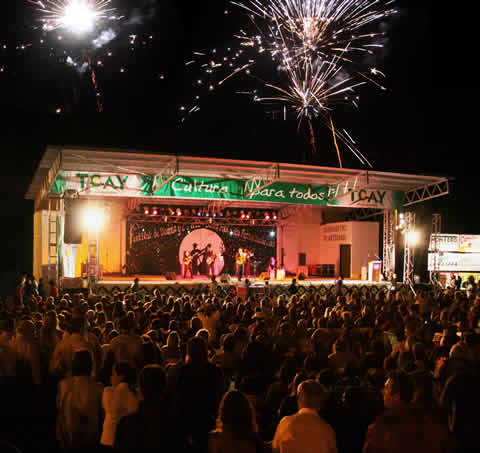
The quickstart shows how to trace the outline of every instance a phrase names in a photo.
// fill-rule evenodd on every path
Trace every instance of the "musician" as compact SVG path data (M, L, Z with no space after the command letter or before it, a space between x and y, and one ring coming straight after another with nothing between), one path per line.
M247 249L244 249L245 256L244 273L245 276L250 276L251 274L251 262L250 260L253 255L253 253Z
M204 259L206 263L206 269L207 275L211 277L216 275L215 274L214 266L215 264L216 256L215 252L214 252L211 244L208 244L205 250L204 257Z
M183 261L183 278L186 279L187 277L187 273L191 274L190 275L190 278L193 278L192 267L193 260L193 256L191 255L190 251L186 251L184 252Z
M272 256L269 260L269 263L267 271L270 276L271 279L274 279L276 274L276 261L275 257Z
M203 253L203 251L197 248L198 244L197 243L193 243L193 249L189 252L192 257L192 277L198 275L200 272L200 263L199 261L200 257Z
M246 256L242 248L239 248L237 253L236 254L236 259L237 273L238 279L240 282L244 274L244 267L246 259Z

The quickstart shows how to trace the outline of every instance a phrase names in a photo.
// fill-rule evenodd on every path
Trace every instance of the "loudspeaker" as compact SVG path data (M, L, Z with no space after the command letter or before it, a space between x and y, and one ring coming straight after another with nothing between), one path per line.
M301 253L298 254L298 265L301 266L305 266L306 264L306 253L301 252Z
M85 205L85 200L77 199L65 199L65 216L64 239L64 243L69 244L82 244L82 239L83 227L82 216Z
M167 272L165 275L166 279L171 281L172 280L176 280L177 277L175 272Z

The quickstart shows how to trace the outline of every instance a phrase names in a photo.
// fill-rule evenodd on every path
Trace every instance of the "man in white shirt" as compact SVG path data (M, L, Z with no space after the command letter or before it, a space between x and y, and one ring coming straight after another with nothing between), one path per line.
M335 433L330 425L323 420L318 414L318 411L322 409L326 401L326 393L321 384L312 380L306 380L299 385L297 396L299 410L296 414L282 418L277 428L272 444L272 449L274 453L337 453Z

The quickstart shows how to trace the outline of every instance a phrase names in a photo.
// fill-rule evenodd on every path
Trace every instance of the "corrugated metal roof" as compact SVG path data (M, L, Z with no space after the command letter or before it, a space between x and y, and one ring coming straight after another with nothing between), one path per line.
M315 166L310 165L238 160L188 156L178 156L167 154L146 153L135 150L101 149L65 147L48 147L36 171L25 198L35 200L45 197L49 191L44 189L54 182L56 175L51 170L57 162L58 168L54 170L108 173L133 174L159 174L177 158L179 174L183 176L197 176L246 180L259 176L275 168L279 170L280 181L294 183L322 185L337 185L356 178L373 189L407 191L444 181L447 177L429 176L372 171Z

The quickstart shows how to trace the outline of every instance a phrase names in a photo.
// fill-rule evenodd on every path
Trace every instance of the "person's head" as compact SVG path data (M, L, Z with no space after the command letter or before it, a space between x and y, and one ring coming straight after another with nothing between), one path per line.
M206 329L201 329L197 331L196 336L199 337L201 337L208 345L209 339L209 331Z
M204 339L199 336L197 336L190 339L187 344L187 362L197 364L202 364L208 362L208 348L207 344Z
M131 364L127 362L116 362L112 370L112 386L116 386L122 383L126 383L133 392L136 384L137 375L137 371Z
M163 399L166 386L166 377L165 372L161 366L155 364L151 364L144 367L141 371L138 378L139 390L143 398L146 403L154 402Z
M345 339L341 337L337 339L333 345L333 352L337 353L340 352L345 352L347 348Z
M224 351L233 352L235 344L235 339L233 335L234 334L229 333L224 336L222 342L222 347Z
M303 372L297 372L293 380L291 388L291 395L293 396L298 394L298 389L300 384L305 381L307 380L307 375Z
M318 382L327 390L331 389L335 386L336 380L335 374L332 369L328 368L324 368L326 369L321 370L317 378Z
M180 339L178 333L175 331L171 331L168 336L167 339L167 346L174 349L179 347Z
M384 387L384 404L387 409L391 409L403 404L409 404L413 396L413 384L411 378L407 373L398 370L390 373Z
M242 392L235 390L231 390L224 395L220 403L217 424L217 428L225 434L230 435L234 438L239 440L243 440L251 438L258 432L256 421L255 411L249 400Z
M93 362L91 354L88 350L79 350L74 353L72 363L72 376L90 376L92 372L93 366Z
M134 320L131 316L125 315L120 320L119 325L119 329L121 334L127 334L131 332L133 330L134 326Z
M327 395L326 391L321 384L313 380L305 380L299 385L297 393L297 401L299 409L306 408L315 410L319 410L323 409L326 401Z
M21 334L24 338L31 341L34 340L35 336L35 326L34 322L28 319L25 319L20 322L17 328L17 332Z

